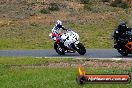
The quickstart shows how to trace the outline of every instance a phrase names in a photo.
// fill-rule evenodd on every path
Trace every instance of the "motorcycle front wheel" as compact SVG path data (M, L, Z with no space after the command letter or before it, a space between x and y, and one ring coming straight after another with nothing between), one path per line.
M76 50L80 55L84 55L86 52L86 50L83 44L82 43L78 43L77 46L77 50Z
M118 49L118 52L123 56L127 56L128 55L128 51L125 49Z

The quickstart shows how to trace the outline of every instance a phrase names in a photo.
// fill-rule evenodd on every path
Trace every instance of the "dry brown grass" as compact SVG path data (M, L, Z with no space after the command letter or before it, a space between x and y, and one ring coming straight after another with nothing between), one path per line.
M44 14L33 16L26 20L27 21L32 22L36 22L46 24L51 24L53 23L58 19L62 20L64 22L81 23L87 23L85 24L89 23L87 24L91 23L89 24L98 23L103 21L110 20L112 18L116 18L119 14L123 14L127 15L123 12L125 11L110 12L102 13L94 13L90 12L80 13L82 14L78 13L74 13L59 11L57 12L52 12L52 14Z
M93 22L97 23L101 21L100 20L104 21L105 20L109 20L109 18L111 18L115 17L119 14L125 14L125 13L122 9L116 8L112 11L110 12L105 11L107 12L99 12L95 13L97 12L87 11L83 11L83 6L85 5L81 4L75 0L66 1L64 0L65 1L59 0L49 0L51 1L45 0L37 0L31 1L33 0L27 0L28 3L34 3L36 4L30 7L35 11L38 11L42 9L43 8L47 8L48 4L52 2L56 3L56 1L61 9L59 10L61 11L53 12L49 13L51 14L43 14L35 13L37 14L30 16L27 20L27 18L23 21L27 21L25 22L29 21L30 23L32 22L34 23L35 22L39 23L50 24L54 22L55 22L55 20L59 19L65 22L80 23L95 23ZM100 7L98 10L102 10L100 9L105 7L101 7L100 6L104 4L105 3L94 3L93 6L96 7ZM22 8L21 10L18 12L21 12ZM45 4L42 4L43 3ZM15 14L14 15L15 17Z
M127 69L131 68L132 64L131 61L105 61L101 60L103 61L93 60L74 60L76 61L72 61L66 62L67 61L53 62L49 62L41 64L31 65L23 65L20 67L29 68L41 68L45 67L52 68L70 68L68 67L72 68L76 68L80 66L87 67L88 68L92 68L96 69L101 68L110 69L114 68L123 69ZM13 67L19 66L17 65L10 65Z
M56 1L58 0L53 0L47 1L49 0L44 0L44 3L42 3L38 0L40 2L29 0L28 5L32 7L33 11L36 11L34 15L31 15L25 18L15 18L8 16L10 14L8 14L4 17L3 18L1 13L0 16L0 37L1 35L0 42L0 48L3 49L23 49L21 48L28 49L41 49L54 47L49 39L48 34L52 31L50 30L54 25L55 21L59 19L63 22L65 27L69 27L74 29L80 36L80 39L82 43L87 47L85 48L110 48L112 47L112 43L110 37L112 31L120 20L120 19L123 20L127 21L128 18L131 25L131 21L130 18L132 18L131 12L132 14L132 12L131 8L130 8L126 10L119 8L114 8L106 5L102 5L105 4L101 2L97 3L93 3L92 10L90 11L85 11L83 8L83 4L81 4L75 0L76 1L69 0L65 1L65 0L61 1L63 0ZM58 11L52 11L48 14L41 14L38 9L45 8L50 2L58 2L60 10ZM13 10L14 17L17 16L14 10L14 9L10 10L9 11L7 7L7 13L8 13L12 14L12 10ZM24 9L21 9L17 8L16 11L20 11L20 12ZM22 3L20 7L21 7L25 8ZM0 8L0 10L4 11L4 9ZM11 6L8 6L14 8L12 4ZM106 11L104 7L108 8L106 9Z

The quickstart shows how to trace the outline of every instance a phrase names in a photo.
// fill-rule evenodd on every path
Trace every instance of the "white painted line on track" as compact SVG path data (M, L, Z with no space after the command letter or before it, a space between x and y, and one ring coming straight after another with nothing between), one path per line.
M113 60L122 60L124 58L110 58Z
M43 57L46 58L76 58L74 57Z
M82 57L43 57L46 58L65 58L78 59L88 59L90 58Z
M93 58L87 57L89 58L85 57L43 57L46 58L66 58L79 59L84 59L97 60L132 60L132 58L127 58L129 57L125 58L126 57L118 58Z

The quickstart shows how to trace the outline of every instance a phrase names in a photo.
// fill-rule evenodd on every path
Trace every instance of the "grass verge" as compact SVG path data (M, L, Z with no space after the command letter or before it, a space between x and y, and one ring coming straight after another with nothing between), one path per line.
M47 59L42 58L24 57L0 57L0 82L1 88L70 88L94 88L130 88L132 85L132 83L128 84L94 84L78 85L75 80L78 75L78 66L85 63L85 67L88 74L126 74L130 73L132 76L132 69L131 67L132 65L130 65L125 68L117 68L120 66L115 66L114 69L111 65L111 67L106 67L102 65L103 64L114 63L120 64L119 65L124 63L128 64L128 62L108 61L101 61L98 63L98 61L96 60L77 60L66 58L67 59L57 58L45 58ZM91 67L87 65L91 63L93 65L94 65L93 63L100 64L101 65L96 67ZM57 63L63 63L61 64L66 66L58 66L59 64ZM44 62L49 63L48 65L42 65L46 63ZM49 65L52 63L54 63L54 65L53 66ZM71 65L69 66L64 63L68 63ZM99 63L103 63L101 64Z

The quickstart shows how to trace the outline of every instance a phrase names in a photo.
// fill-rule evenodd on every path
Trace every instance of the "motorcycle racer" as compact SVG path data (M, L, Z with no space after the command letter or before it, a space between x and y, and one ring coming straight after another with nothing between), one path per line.
M60 37L61 33L61 30L68 30L63 26L62 25L62 21L58 20L57 20L55 25L52 29L52 37L56 42L63 41L65 41Z
M128 31L131 31L131 29L127 27L125 22L121 22L118 26L116 30L114 32L114 38L115 44L116 42L118 46L121 47L124 45L125 42L126 44L127 38L126 32ZM115 46L114 46L115 48L117 47Z
M122 22L124 23L120 23L117 28L118 29L114 30L113 34L112 32L112 37L114 40L114 48L117 49L118 52L123 56L127 56L128 54L132 54L132 28L128 28L126 25L126 23Z

